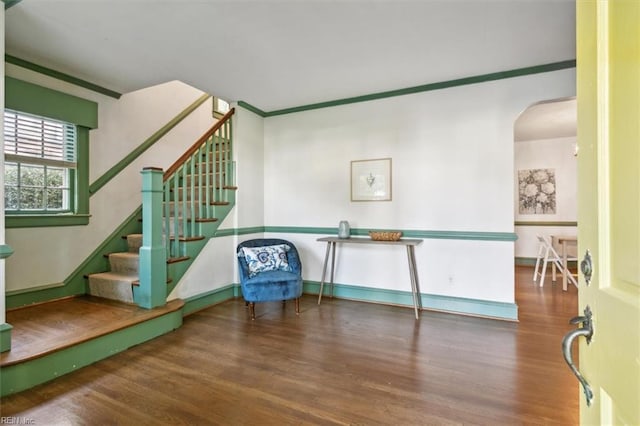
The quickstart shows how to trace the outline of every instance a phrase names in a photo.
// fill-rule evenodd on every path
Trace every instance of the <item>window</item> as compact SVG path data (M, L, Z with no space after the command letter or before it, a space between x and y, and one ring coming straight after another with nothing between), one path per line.
M56 120L6 109L4 115L5 195L5 212L9 214L14 213L53 213L72 212L74 208L74 184L76 172L76 146L77 138L75 125Z
M220 118L230 111L230 104L226 101L217 97L213 97L213 116L216 118Z

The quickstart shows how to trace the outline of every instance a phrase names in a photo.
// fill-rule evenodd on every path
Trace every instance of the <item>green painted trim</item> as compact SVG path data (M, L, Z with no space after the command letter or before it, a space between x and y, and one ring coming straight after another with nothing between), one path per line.
M122 94L87 81L69 75L25 60L6 54L5 59L6 62L57 79L113 98L118 99L122 96ZM21 0L13 1L9 0L12 4L8 7L10 7ZM7 4L5 0L5 9L8 9Z
M66 213L56 214L40 214L8 213L5 217L5 228L12 228L54 227L65 226L83 226L88 224L90 220L89 207L88 179L89 177L89 129L81 126L76 126L77 132L77 142L76 146L77 162L75 177L73 184L75 195L74 199L75 205L73 214Z
M50 289L62 287L66 284L63 282L58 282L56 283L52 283L35 287L31 287L27 289L23 289L6 291L5 293L7 297L21 294L37 292ZM31 303L36 303L39 301L34 301ZM14 308L9 306L8 306L8 308Z
M13 328L10 324L6 323L2 323L0 326L0 352L5 352L11 350L11 338L12 328Z
M75 185L75 215L85 215L89 217L90 210L89 197L89 184L90 150L89 146L90 140L90 129L80 126L76 126L77 134L76 152L77 158Z
M529 257L515 257L514 262L515 266L535 266L537 258L533 257L533 258ZM568 261L569 267L573 267L577 266L577 261Z
M404 237L414 238L437 239L470 240L496 241L509 242L517 241L518 237L514 232L489 232L467 231L430 231L408 230L403 232Z
M576 59L563 61L528 67L474 76L400 89L382 92L330 101L311 104L265 112L256 107L244 102L237 104L263 117L270 117L318 109L338 106L412 94L460 86L518 77L567 69L576 68Z
M6 300L7 309L74 295L85 294L87 285L84 275L108 270L108 261L104 257L105 253L121 251L126 251L126 241L122 239L123 235L140 232L141 207L139 207L96 248L65 280L63 285L34 288L14 291L7 295Z
M242 101L237 101L237 105L260 116L264 118L268 116L268 113L267 113L256 107L246 102Z
M133 296L134 301L140 306L147 309L165 305L167 295L167 251L164 244L163 231L163 171L159 169L143 169L142 173L142 227L143 241L139 251L139 286L134 287Z
M511 321L518 321L518 306L514 303L509 303L463 298L422 293L421 295L422 305L425 310L441 311L459 314L485 317ZM341 284L334 284L334 297L360 301L405 306L413 308L413 298L411 292L405 291L373 288ZM315 281L304 281L304 293L319 294L320 283ZM324 285L323 298L329 296L331 291L331 285Z
M91 215L89 214L61 214L57 215L5 215L5 228L22 228L45 227L72 226L83 226L89 223Z
M309 234L324 234L337 235L338 229L337 227L301 227L279 226L264 226L264 232L277 233L286 233ZM352 235L356 235L357 230L354 228L351 229Z
M92 129L98 128L98 104L92 101L10 77L5 77L5 108L52 118Z
M239 284L230 284L221 288L189 298L185 300L185 305L183 309L184 316L188 315L209 307L237 297L239 293Z
M179 310L85 342L56 352L44 357L34 359L30 361L2 368L2 373L0 377L0 393L2 397L22 391L51 380L121 352L129 348L167 333L178 328L182 325L182 309Z
M536 260L536 258L524 257L515 257L515 262L514 260L515 265L520 266L535 266Z
M204 94L149 137L141 144L101 176L89 186L89 192L91 196L95 193L128 166L132 163L142 154L151 147L177 125L211 97L209 94Z
M517 241L517 234L510 232L490 232L468 231L444 231L422 230L410 230L392 229L402 231L403 237L408 238L439 239L466 240L502 241L509 242ZM290 227L274 226L265 226L263 232L282 233L319 234L337 234L337 228ZM378 231L383 230L378 228L373 229L365 228L351 228L351 235L358 236L368 236L369 231Z
M3 0L3 1L5 4L5 10L9 9L10 8L20 2L22 0Z
M261 226L255 226L257 227L234 228L222 229L216 231L214 237L218 238L219 237L223 237L239 235L253 234L257 233L261 233L265 232L265 227Z
M535 227L543 226L566 227L577 227L579 222L565 221L555 221L557 222L551 221L515 221L513 226L537 226Z
M5 259L11 256L14 252L14 251L10 246L6 244L2 244L1 246L0 244L0 259Z

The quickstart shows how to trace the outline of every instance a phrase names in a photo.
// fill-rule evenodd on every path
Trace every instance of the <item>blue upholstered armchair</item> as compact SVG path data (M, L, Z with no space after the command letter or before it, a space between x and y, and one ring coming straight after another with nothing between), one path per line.
M299 299L302 293L302 265L296 248L291 242L280 239L251 239L239 244L236 251L239 267L239 275L243 296L250 308L251 319L255 320L255 302L275 301L295 299L296 314L299 314Z

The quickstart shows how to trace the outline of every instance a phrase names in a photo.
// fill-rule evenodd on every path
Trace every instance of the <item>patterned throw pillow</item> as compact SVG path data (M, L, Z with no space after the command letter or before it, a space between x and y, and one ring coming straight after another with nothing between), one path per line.
M262 272L275 270L292 271L291 267L289 265L286 252L291 248L285 244L277 245L258 247L243 247L242 250L249 269L249 278L253 277L257 274Z

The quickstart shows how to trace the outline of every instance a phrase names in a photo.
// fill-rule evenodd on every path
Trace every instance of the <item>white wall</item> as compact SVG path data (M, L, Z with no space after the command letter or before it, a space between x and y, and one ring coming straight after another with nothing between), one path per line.
M539 222L577 222L577 158L575 154L576 137L567 137L563 138L515 142L514 193L515 200L514 207L515 221L520 222L536 222L530 226L516 226L516 233L518 237L515 246L515 256L519 258L536 258L538 248L537 235L577 235L577 226L542 226ZM518 200L517 175L519 170L529 170L532 169L554 169L556 177L556 199L557 203L556 214L519 214Z
M518 116L527 106L541 100L575 95L575 69L554 72L464 86L447 89L273 117L265 120L264 209L266 226L337 227L339 220L346 219L356 228L496 232L513 232L514 185L513 180L514 160L513 126ZM416 252L422 291L426 293L514 303L514 244L506 241L425 240ZM406 259L392 248L350 247L344 249L336 281L345 284L394 289L408 290ZM389 202L350 202L350 161L390 157L393 161L393 200ZM306 279L320 281L320 269L325 247L309 236L278 234L303 244L306 257Z
M140 172L143 167L152 166L167 168L215 122L211 115L212 107L210 99L164 137L90 198L90 212L92 216L89 226L6 229L7 243L16 251L6 262L6 291L14 291L59 285L141 204L140 185L141 179ZM7 75L97 102L99 127L90 133L90 183L112 167L176 115L202 95L201 91L179 82L171 82L123 95L120 99L112 98L6 63Z

